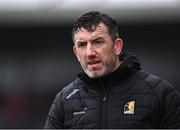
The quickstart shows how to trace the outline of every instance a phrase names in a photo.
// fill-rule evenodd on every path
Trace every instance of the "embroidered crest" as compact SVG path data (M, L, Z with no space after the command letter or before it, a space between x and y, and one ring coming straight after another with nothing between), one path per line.
M124 114L134 114L135 108L135 101L129 101L131 102L127 102L124 107Z

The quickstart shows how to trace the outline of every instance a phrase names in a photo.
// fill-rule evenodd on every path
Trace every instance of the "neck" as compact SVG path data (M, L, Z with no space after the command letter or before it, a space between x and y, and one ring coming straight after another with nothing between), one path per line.
M118 57L118 59L116 65L113 70L112 72L116 70L118 69L116 68L120 68L119 67L123 62L124 61L120 61Z

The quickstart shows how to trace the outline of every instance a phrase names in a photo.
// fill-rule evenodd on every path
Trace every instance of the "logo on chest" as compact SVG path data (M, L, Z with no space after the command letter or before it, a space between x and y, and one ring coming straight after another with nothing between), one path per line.
M66 95L66 99L68 99L73 95L78 92L79 92L79 89L74 89L67 97Z
M85 114L88 109L89 108L86 107L82 108L82 110L77 112L74 112L73 115L75 116L76 115L80 115Z
M124 106L124 114L134 114L135 110L135 101L131 101L127 102Z

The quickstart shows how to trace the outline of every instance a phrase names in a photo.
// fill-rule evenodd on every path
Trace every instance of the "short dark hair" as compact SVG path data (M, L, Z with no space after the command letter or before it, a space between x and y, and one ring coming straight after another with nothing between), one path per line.
M73 42L74 40L74 35L80 28L84 28L90 32L91 32L95 31L96 27L101 23L105 24L107 26L108 30L108 32L113 41L115 41L118 37L118 26L116 20L106 14L95 11L93 11L85 13L78 18L75 22L73 26L72 34Z

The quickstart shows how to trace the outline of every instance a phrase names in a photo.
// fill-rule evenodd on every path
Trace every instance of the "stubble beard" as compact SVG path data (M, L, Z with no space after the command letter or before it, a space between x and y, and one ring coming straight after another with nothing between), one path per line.
M87 64L86 66L81 65L85 73L91 78L98 78L103 77L114 71L114 70L116 66L116 57L113 57L111 60L103 64L102 62L103 65L101 69L93 72L87 68Z

